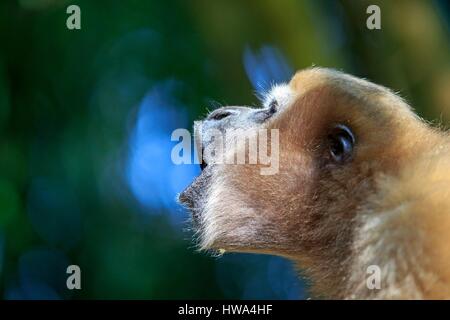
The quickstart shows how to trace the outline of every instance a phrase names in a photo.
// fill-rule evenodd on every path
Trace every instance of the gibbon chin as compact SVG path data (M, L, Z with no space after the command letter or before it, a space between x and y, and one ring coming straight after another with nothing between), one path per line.
M203 156L202 173L179 197L179 201L191 210L193 223L201 249L222 251L264 253L282 256L294 261L303 275L311 280L311 295L316 298L349 299L450 299L450 153L448 133L432 128L417 116L406 102L387 88L331 69L313 68L297 72L289 83L276 86L268 93L262 108L224 107L216 110L195 126L196 142L204 151L212 142L208 130L214 129L221 132L241 128L249 132L278 129L278 171L274 174L261 174L262 163L228 164L210 160L208 155ZM376 266L380 272L379 286L375 288L368 285L370 266ZM248 157L249 149L245 143L241 146Z

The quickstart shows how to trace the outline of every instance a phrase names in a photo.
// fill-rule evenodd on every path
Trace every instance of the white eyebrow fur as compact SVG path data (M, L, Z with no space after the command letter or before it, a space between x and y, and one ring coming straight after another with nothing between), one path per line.
M277 100L279 106L283 106L290 102L290 101L292 97L292 93L291 89L287 83L283 83L272 86L272 88L263 95L263 107L268 109L270 104L273 100Z

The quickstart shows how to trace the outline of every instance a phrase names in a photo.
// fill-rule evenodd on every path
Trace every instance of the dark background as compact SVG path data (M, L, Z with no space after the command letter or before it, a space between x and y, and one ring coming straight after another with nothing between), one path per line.
M288 80L295 70L315 65L336 68L390 87L408 100L422 117L446 125L450 117L449 7L446 1L418 0L390 1L229 1L136 1L1 0L0 5L0 297L8 299L131 298L259 298L288 299L307 298L306 283L298 280L292 265L286 260L270 256L231 254L215 258L196 252L186 222L188 214L176 204L175 197L200 171L195 165L175 166L170 159L170 152L175 143L169 138L175 128L190 128L192 123L220 104L259 105L256 95L275 83ZM66 267L71 264L79 265L82 272L82 290L69 291L66 287ZM381 7L382 30L366 29L366 7L375 3ZM72 3L81 7L81 30L68 30L66 9Z

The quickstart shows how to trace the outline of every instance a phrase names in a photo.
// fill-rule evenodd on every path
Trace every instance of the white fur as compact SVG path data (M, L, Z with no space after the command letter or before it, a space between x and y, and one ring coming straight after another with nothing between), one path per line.
M288 84L284 83L273 86L266 94L264 94L263 106L268 109L270 104L275 99L280 107L284 107L288 105L292 102L294 95L292 90Z

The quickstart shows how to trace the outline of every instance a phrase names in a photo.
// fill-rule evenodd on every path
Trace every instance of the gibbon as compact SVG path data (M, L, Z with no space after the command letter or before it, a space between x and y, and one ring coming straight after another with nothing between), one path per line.
M267 164L230 164L211 162L208 155L203 155L202 172L188 188L179 195L179 201L190 210L200 249L204 250L260 253L278 255L293 260L303 276L311 280L311 297L337 299L450 299L450 140L447 132L431 127L416 115L407 103L387 88L334 70L322 68L311 68L297 72L288 84L277 85L267 94L262 108L224 107L214 111L194 128L200 149L204 150L212 142L206 131L213 129L224 131L238 128L253 131L278 129L279 134L279 168L277 173L269 175L261 174L260 168ZM371 265L380 271L379 287L373 288L367 282Z

